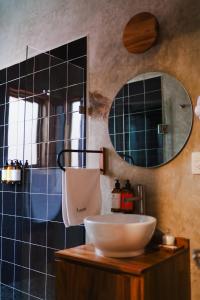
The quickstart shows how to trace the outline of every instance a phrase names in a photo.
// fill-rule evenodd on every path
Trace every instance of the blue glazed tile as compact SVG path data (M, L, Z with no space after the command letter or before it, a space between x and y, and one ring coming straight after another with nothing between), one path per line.
M34 73L34 93L35 95L40 94L44 94L44 91L48 91L49 89L49 70L48 69Z
M144 112L145 107L144 106L144 96L142 93L141 95L131 96L129 98L129 111L131 114L136 113L140 113Z
M21 292L17 290L14 290L14 300L27 300L27 297L30 297L25 293ZM17 273L16 276L18 275ZM26 280L26 277L25 278Z
M0 114L1 118L0 119L0 126L4 125L4 117L5 113L6 105L2 104L4 105L0 105ZM3 140L1 137L1 142L2 144L2 140ZM1 134L2 136L2 133Z
M145 120L144 113L140 113L136 114L130 115L130 131L136 131L145 130Z
M146 167L146 152L143 150L139 151L130 151L130 155L131 155L134 161L134 164L140 166Z
M7 80L7 69L6 68L1 70L0 71L0 84L5 83Z
M0 148L0 167L3 167L4 165L3 152L4 154L4 148Z
M63 88L67 86L68 79L67 76L67 69L68 63L64 62L65 63L62 63L53 67L51 67L50 72L50 84L51 90L53 90Z
M145 96L145 108L146 110L161 109L162 107L162 98L161 91L157 91L155 92L146 93Z
M7 192L15 192L16 186L17 185L11 184L3 184L4 188L4 191Z
M109 134L114 134L114 124L115 118L113 117L109 117L109 126L108 124L109 130Z
M115 132L116 134L123 133L124 131L124 129L123 116L119 116L115 117Z
M18 95L19 83L19 79L16 79L16 80L8 82L7 84L6 93L6 102L9 103L7 102L12 102L18 100Z
M37 71L48 68L50 63L50 57L48 53L42 53L35 56L35 71Z
M63 45L59 47L55 48L52 50L50 50L50 66L56 65L64 62L67 61L67 52L68 44L64 45Z
M30 58L20 63L20 77L25 76L25 75L33 73L34 67L34 57L33 57L31 58Z
M116 134L115 139L116 137L116 151L123 151L124 147L124 145L123 134Z
M29 257L30 245L29 243L19 242L21 241L16 241L15 246L15 264L29 268Z
M30 220L28 218L16 217L16 240L28 242L30 241Z
M29 285L29 270L24 268L20 266L15 266L15 288L17 289L25 292L28 293ZM28 296L27 297L28 299Z
M52 248L47 248L47 274L54 275L55 275L55 250L51 249Z
M45 295L45 275L39 273L34 271L30 271L30 291L31 295L38 297L42 299L44 299Z
M123 98L118 98L120 99L116 99L115 102L114 112L115 116L122 115L124 114L124 107Z
M47 117L48 115L49 97L48 92L47 94L37 95L39 96L34 96L32 111L33 109L33 119L42 118Z
M51 248L59 249L63 249L65 246L65 227L63 223L49 222L48 221L47 232L47 246ZM56 231L56 235L55 233Z
M79 106L84 104L84 88L85 88L84 84L76 84L78 85L68 87L67 92L67 110L68 114L70 112L79 111Z
M62 195L48 195L48 220L51 221L57 221L62 222Z
M162 110L157 110L155 111L151 111L146 113L146 127L147 131L149 129L156 129L157 131L158 124L162 124Z
M15 215L15 193L11 192L4 192L3 197L3 212L4 214Z
M145 92L159 90L161 89L161 77L159 76L160 77L149 78L151 79L146 79L144 82L145 88Z
M146 144L148 149L157 148L161 148L163 144L163 136L158 134L157 130L150 130L146 131Z
M77 247L75 246L81 245L85 243L85 227L83 226L72 226L67 228L66 229L66 248Z
M66 139L65 138L66 124L66 115L64 114L60 114L62 115L53 116L49 118L49 141L62 140Z
M46 168L47 166L47 159L48 143L43 143L35 144L36 143L32 144L32 158L31 165L32 163L32 168Z
M47 219L47 195L41 194L31 194L31 202L30 200L31 206L31 217L32 219L45 220Z
M48 163L48 167L55 167L59 166L57 164L57 156L61 150L62 150L67 147L66 146L66 145L64 141L61 141L57 142L50 142L49 144L49 148ZM61 159L61 160L63 166L63 156Z
M49 168L48 171L48 194L61 194L62 192L62 172L63 172L60 168L52 169L54 168Z
M84 38L81 38L77 40L73 41L68 44L68 60L85 55L86 55L87 51L87 40L84 36Z
M39 220L35 219L34 221L32 218L31 223L31 243L41 245L46 246L46 222Z
M32 140L30 136L30 138L28 138L28 134L30 134L30 130L27 130L27 132L26 137L27 135L26 142L29 143L40 143L47 142L48 140L48 118L43 118L41 119L36 119L32 121L31 120L32 132ZM29 122L28 120L27 122Z
M144 93L144 83L142 80L140 81L133 82L128 85L129 87L129 95L133 95L142 94Z
M31 193L47 193L47 169L32 169L31 187Z
M20 77L19 90L19 94L18 94L20 98L24 98L22 99L28 98L33 96L33 76L32 74L25 77L21 78Z
M1 283L11 286L13 286L14 272L14 265L6 262L2 262L1 265Z
M3 219L2 232L2 236L5 237L13 239L15 238L15 218L16 217L12 216L3 215Z
M13 263L14 261L14 240L6 239L2 238L2 260L7 261Z
M18 63L14 65L13 65L8 68L7 69L7 81L13 80L17 78L19 78L19 63Z
M70 85L79 84L84 82L84 69L71 63L68 63L68 85Z
M57 90L56 91L52 91L50 94L50 116L55 115L66 113L66 109L67 95L67 89L65 88Z
M19 216L26 217L30 217L30 194L26 193L17 193L16 196L16 215Z
M142 132L131 132L130 135L130 149L135 150L140 150L145 149L145 131L140 131Z
M45 273L46 271L46 248L44 247L33 245L31 245L30 254L30 267L31 269L39 271Z
M13 289L7 286L4 286L2 283L1 288L1 299L4 300L13 300Z

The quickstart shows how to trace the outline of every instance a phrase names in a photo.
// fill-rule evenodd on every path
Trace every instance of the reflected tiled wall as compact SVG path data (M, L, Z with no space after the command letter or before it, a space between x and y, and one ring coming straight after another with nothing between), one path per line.
M25 170L22 184L17 186L0 184L0 214L1 246L0 250L1 260L1 299L45 299L49 300L54 299L54 279L53 256L56 250L84 243L84 228L80 226L72 227L66 229L62 221L61 208L62 187L61 182L62 171L56 165L56 155L64 148L70 148L80 149L85 147L85 115L79 113L79 106L85 106L86 74L86 37L44 53L37 55L25 61L0 71L0 168L9 159L29 160L29 168ZM75 154L67 158L67 162L74 166L83 166L85 157Z
M124 85L122 89L118 93L115 98L112 105L109 116L109 133L113 145L119 155L124 155L124 159L130 163L131 163L130 158L132 158L132 164L139 166L149 167L161 164L163 163L163 136L158 133L158 124L163 124L162 115L162 103L161 78L159 75L158 77L136 81L131 81Z

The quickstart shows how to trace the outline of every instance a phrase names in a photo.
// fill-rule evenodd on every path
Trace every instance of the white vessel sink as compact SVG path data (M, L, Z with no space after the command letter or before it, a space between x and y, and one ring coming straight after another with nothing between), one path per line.
M131 257L139 255L143 253L145 247L150 240L154 232L156 225L156 219L153 217L145 215L126 214L118 213L114 213L112 214L91 216L84 219L84 222L87 234L89 238L90 242L94 244L96 253L98 255L110 257Z

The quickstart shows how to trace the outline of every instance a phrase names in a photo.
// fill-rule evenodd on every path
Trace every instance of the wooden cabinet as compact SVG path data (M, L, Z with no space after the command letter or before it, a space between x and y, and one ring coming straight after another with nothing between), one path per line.
M190 278L189 255L189 243L187 239L178 238L177 243L180 249L174 253L170 253L163 250L152 251L134 258L129 258L119 259L102 257L96 256L92 245L85 245L69 249L62 250L56 253L56 299L59 300L190 300Z

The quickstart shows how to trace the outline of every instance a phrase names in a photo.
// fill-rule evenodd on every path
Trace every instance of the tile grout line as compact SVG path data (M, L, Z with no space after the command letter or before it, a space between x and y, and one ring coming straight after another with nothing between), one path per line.
M47 258L48 252L47 253L48 239L48 221L46 223L46 237L45 258L45 295L44 299L46 300L47 298L47 274L48 270L47 266L48 262L48 256ZM47 194L46 198L47 203L46 212L46 219L48 220L48 190L49 186L48 178L49 172L48 168L49 160L49 144L48 142L47 149L47 166L46 173L47 171L46 178L46 188ZM48 103L48 119L47 136L48 137L47 140L49 141L50 132L49 129L49 122L50 104L50 100ZM51 90L50 81L50 55L49 58L49 90Z
M4 192L4 188L3 184L2 184L1 201L2 201L1 206L2 211L1 224L1 238L0 236L1 241L0 258L1 258L0 265L0 283L2 283L2 254L3 248L2 241L3 225L3 206ZM3 146L5 143L5 127L4 129L4 133L3 142ZM4 150L3 153L3 164L5 164L5 159L4 154L5 156ZM4 123L5 125L6 110L4 110ZM6 102L7 86L6 85L5 96L5 104ZM1 294L2 290L1 292L1 286L0 289L0 296L1 298ZM6 80L7 78L7 68L6 70Z

